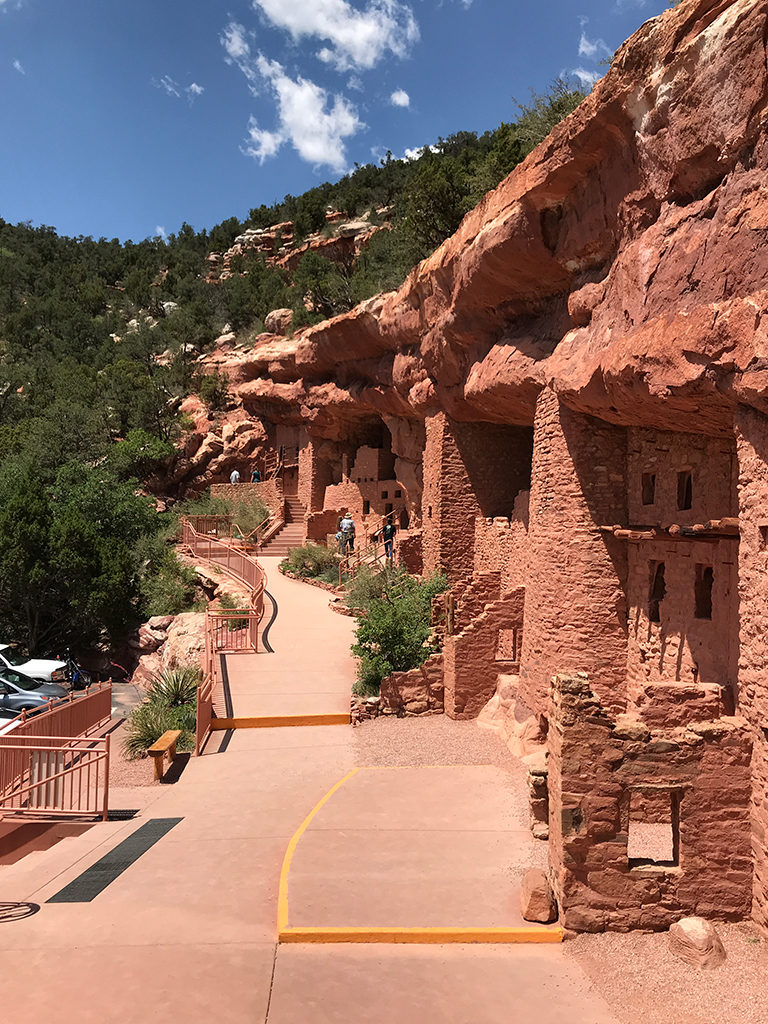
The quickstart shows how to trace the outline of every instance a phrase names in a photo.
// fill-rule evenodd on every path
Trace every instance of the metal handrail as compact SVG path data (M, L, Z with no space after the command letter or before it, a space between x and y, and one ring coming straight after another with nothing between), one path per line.
M265 570L246 548L232 545L231 537L225 540L198 531L187 516L182 521L182 544L194 554L213 562L246 585L251 592L250 607L245 609L206 610L205 631L205 666L204 679L197 691L195 755L200 755L211 730L214 691L218 683L218 654L236 652L258 652L258 626L263 614L267 576ZM246 620L246 627L231 631L230 623Z
M18 736L12 734L0 737L0 811L5 816L25 817L44 816L99 816L106 821L108 816L110 737Z
M343 584L343 577L345 573L348 578L355 575L362 565L381 565L380 544L375 542L350 554L342 558L339 563L339 584Z

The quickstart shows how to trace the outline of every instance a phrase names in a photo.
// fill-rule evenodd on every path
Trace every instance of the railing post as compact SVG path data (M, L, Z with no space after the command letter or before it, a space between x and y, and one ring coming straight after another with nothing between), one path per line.
M105 738L105 771L103 793L103 797L102 820L106 822L108 818L109 779L110 771L110 748L111 738L108 733Z

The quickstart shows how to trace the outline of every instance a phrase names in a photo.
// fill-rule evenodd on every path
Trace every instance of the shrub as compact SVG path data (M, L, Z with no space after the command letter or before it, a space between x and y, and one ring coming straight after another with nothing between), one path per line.
M364 564L346 585L345 603L348 608L356 610L367 610L371 601L380 598L387 588L398 578L404 574L402 570L395 568L387 568L383 570L376 571Z
M303 578L322 578L328 581L336 582L338 578L338 564L335 552L328 548L318 544L309 543L290 549L287 558L281 563L282 567Z
M133 759L144 756L146 752L166 731L180 729L181 735L177 742L177 750L188 751L194 749L195 708L191 708L191 722L189 705L179 708L171 708L149 702L141 705L133 710L128 721L128 733L123 745L127 756Z
M395 671L407 671L424 663L438 648L432 634L431 623L431 599L444 590L447 584L446 578L438 574L422 581L403 572L397 572L387 581L380 596L369 597L364 614L360 616L352 652L359 660L358 679L353 692L364 695L377 694L382 679Z
M136 550L141 566L139 578L139 588L142 613L147 616L160 615L175 615L195 607L196 587L196 576L194 568L183 563L169 543L168 530L151 536L145 536L137 543ZM172 525L169 532L175 532Z
M151 746L168 730L182 730L177 742L177 750L186 751L194 750L196 714L196 698L197 688L202 679L202 673L198 665L185 665L175 669L162 671L152 681L147 692L147 700L132 711L128 721L128 733L123 745L128 758L142 757Z
M218 370L210 374L203 375L200 379L198 387L198 393L202 401L212 410L220 410L226 407L229 396L229 378Z
M229 592L224 592L219 595L219 601L220 605L223 610L241 610L244 606L242 600L235 599ZM233 619L229 621L228 628L230 632L240 629L246 628L248 624L248 618L244 619Z

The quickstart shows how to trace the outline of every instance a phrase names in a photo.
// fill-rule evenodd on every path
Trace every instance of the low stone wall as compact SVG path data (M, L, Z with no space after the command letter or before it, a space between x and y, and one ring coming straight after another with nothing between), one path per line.
M398 716L430 713L442 713L444 709L443 658L442 652L433 655L421 666L406 672L395 672L382 681L380 692L380 702Z
M276 480L270 480L256 483L242 481L236 484L225 483L219 484L212 484L210 488L211 497L218 497L230 501L247 502L252 496L259 496L273 512L282 510L284 506L284 499L280 483Z

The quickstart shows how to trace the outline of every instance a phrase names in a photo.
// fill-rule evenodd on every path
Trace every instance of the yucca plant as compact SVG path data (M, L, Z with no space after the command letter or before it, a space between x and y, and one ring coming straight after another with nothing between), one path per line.
M163 670L154 678L147 691L147 695L151 704L168 708L178 708L196 703L196 691L202 679L202 672L198 665L184 665L176 668Z

